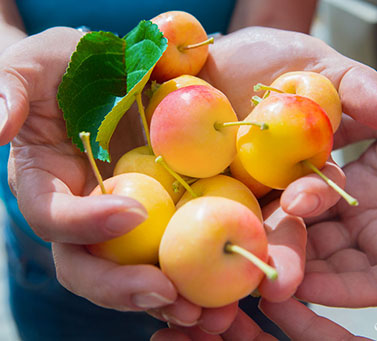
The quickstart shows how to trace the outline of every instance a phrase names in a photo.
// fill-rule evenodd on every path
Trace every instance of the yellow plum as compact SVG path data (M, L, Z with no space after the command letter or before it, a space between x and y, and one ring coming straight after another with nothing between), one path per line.
M170 219L176 210L173 202L170 196L158 181L147 175L138 173L126 173L105 180L104 183L107 193L126 196L138 200L146 209L148 214L148 218L134 229L122 236L100 243L87 246L89 252L96 256L110 260L119 264L156 264L158 261L158 251L161 238ZM101 195L101 189L97 186L90 195Z
M156 157L149 148L148 146L140 146L124 154L117 162L114 171L114 175L118 175L124 173L129 173L134 172L148 175L157 180L162 185L172 198L174 203L177 203L182 196L185 190L182 186L173 187L173 185L176 180L164 167L155 162Z
M172 281L180 294L188 300L198 305L211 308L224 306L240 299L250 294L259 284L264 276L262 271L242 256L227 251L227 245L236 244L251 252L263 262L267 262L267 238L262 224L253 212L245 206L233 200L220 197L201 197L190 201L177 210L168 224L160 245L159 258L161 269Z
M236 179L225 175L218 175L208 178L200 179L190 186L193 192L200 197L207 196L218 196L234 200L246 206L257 216L260 221L263 221L261 209L259 204L255 196L248 188L248 187ZM193 199L193 196L188 192L185 193L176 205L177 209L181 207L189 201Z
M270 96L260 102L244 121L259 120L268 124L269 129L263 131L253 126L241 126L238 131L237 140L238 155L243 165L249 174L264 185L277 189L285 189L293 180L313 172L304 161L309 162L318 168L322 167L329 157L333 143L333 134L331 125L328 117L322 108L316 103L308 98L296 95L287 94L271 93Z

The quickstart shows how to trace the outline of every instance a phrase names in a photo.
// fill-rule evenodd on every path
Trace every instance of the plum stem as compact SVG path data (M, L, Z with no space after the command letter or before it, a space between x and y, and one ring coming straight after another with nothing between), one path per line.
M165 161L162 156L158 156L155 160L155 162L161 165L178 181L194 198L198 197L198 196L192 189L184 179L170 167L169 167Z
M262 271L264 272L267 277L271 280L275 280L278 276L277 270L269 265L265 262L260 259L249 251L237 245L227 242L224 248L225 252L238 254L244 257L254 264L256 266Z
M214 43L214 38L212 37L204 41L194 44L192 44L180 47L179 50L182 51L190 49L198 48L199 47Z
M324 174L314 165L309 161L304 159L303 163L319 176L333 189L345 199L349 205L354 206L358 206L359 204L358 200L350 195L335 183L335 182L330 179Z
M151 144L150 135L148 125L146 118L144 107L142 101L141 94L140 92L136 94L136 100L139 112L142 122L143 126L147 141L148 147L150 151L153 155L153 152Z
M257 96L253 96L251 99L251 101L252 105L257 106L263 99L261 97Z
M95 161L92 150L90 142L90 133L88 132L81 132L80 131L79 136L84 146L85 151L87 155L88 159L96 178L102 192L102 194L107 194L103 181L102 177L98 168Z
M267 91L271 91L280 93L284 93L285 92L281 90L270 86L265 85L261 83L259 83L254 86L254 91L257 92L263 90Z
M259 126L261 130L266 130L269 128L268 124L261 122L263 123L257 122L253 122L239 121L237 122L227 122L223 123L217 122L214 124L215 129L218 130L219 130L224 127L236 126L247 125L252 125Z

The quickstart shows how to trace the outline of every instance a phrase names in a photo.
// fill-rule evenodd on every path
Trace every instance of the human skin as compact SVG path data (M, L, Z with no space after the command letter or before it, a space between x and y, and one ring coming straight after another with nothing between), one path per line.
M120 309L141 310L159 308L149 312L162 319L183 325L198 324L204 329L213 332L220 332L228 327L236 315L235 304L215 311L195 306L179 297L168 279L154 266L116 267L111 263L92 257L79 245L106 240L126 232L109 233L102 222L121 207L138 206L133 200L113 196L85 197L96 184L85 157L77 151L66 137L64 123L55 101L57 86L69 60L71 54L81 34L71 29L55 29L17 44L0 57L0 93L8 105L0 109L3 121L0 142L4 144L14 137L9 169L10 183L25 216L39 235L52 242L59 279L64 286L99 305ZM253 93L252 86L258 82L268 84L282 72L303 69L323 72L333 83L339 92L345 112L357 121L345 119L335 138L336 147L365 138L375 138L376 121L375 116L376 99L374 93L377 83L375 71L340 55L315 38L294 33L260 28L250 28L222 38L213 46L202 76L213 85L226 93L241 119L250 111L249 99ZM279 271L279 279L270 285L266 282L263 294L268 300L283 301L290 297L302 279L305 240L299 232L303 229L301 222L288 216L276 215L269 232L269 254L275 267L288 268L293 271L283 276ZM281 204L289 213L308 217L325 212L339 199L316 175L311 175L290 184L281 199ZM375 210L375 200L365 197L355 212L354 221L361 222ZM340 169L328 163L322 170L338 184L343 184L344 178ZM370 173L360 187L358 175L354 175L354 185L348 189L354 191L356 183L360 192L368 192L370 180L376 182L375 175ZM122 141L130 148L142 143L136 129ZM371 149L369 163L357 161L358 169L368 171L375 162L375 149ZM111 150L120 149L122 136L114 135ZM137 112L126 116L138 128ZM376 228L362 223L354 225L362 231ZM370 299L376 290L371 288L363 301ZM373 251L365 248L364 254L372 260ZM360 281L357 286L359 293L367 283ZM105 177L113 173L111 169L102 169ZM136 225L130 217L128 229ZM145 296L135 301L135 293ZM350 184L351 173L345 168ZM321 283L325 285L328 278L322 278ZM63 39L67 44L56 46ZM317 293L316 299L321 300L321 293ZM41 55L47 49L52 53ZM21 52L29 50L27 57ZM133 281L119 280L126 277Z
M371 340L367 338L355 336L339 325L328 319L317 315L303 304L292 298L282 303L272 303L265 300L261 300L259 307L265 315L277 324L291 340L348 340L352 341L361 340ZM152 336L151 341L163 341L167 340L184 341L196 340L207 341L241 341L245 340L254 341L271 341L277 339L270 334L263 331L249 316L239 309L234 321L228 330L220 335L213 335L207 334L197 327L185 328L170 325L172 329L163 329L157 332Z

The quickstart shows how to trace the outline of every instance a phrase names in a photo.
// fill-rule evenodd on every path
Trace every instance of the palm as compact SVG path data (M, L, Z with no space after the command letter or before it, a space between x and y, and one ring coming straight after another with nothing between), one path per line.
M360 200L359 208L350 209L342 200L324 216L308 223L308 240L306 273L304 281L298 291L297 296L308 301L335 306L359 307L377 304L377 286L376 282L377 268L377 252L376 247L377 225L376 221L377 213L377 202L375 196L377 192L377 177L376 168L377 164L376 143L374 143L360 159L348 165L344 169L347 179L347 189Z

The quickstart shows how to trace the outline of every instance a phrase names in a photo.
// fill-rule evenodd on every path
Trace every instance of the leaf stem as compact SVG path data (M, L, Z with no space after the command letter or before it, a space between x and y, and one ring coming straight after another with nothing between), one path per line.
M158 156L155 160L155 162L161 165L178 181L194 198L198 197L198 196L192 189L184 179L177 173L169 167L165 161L162 156Z
M142 122L144 130L146 137L149 150L153 153L152 147L151 144L149 129L148 124L146 118L144 107L142 101L141 92L140 92L135 95L136 96L136 100L139 112Z
M272 280L275 280L278 276L276 269L272 267L247 250L237 245L227 242L224 248L225 252L238 254L244 257L254 264L256 266L262 271L263 271L268 278Z
M215 43L214 42L214 38L212 37L204 41L194 44L187 45L180 48L181 51L184 50L197 48L206 45Z
M90 142L90 133L88 132L81 132L80 131L79 136L84 146L88 159L96 178L102 192L102 194L107 194L103 181L102 177L98 168L95 161L92 150Z
M332 188L338 193L346 200L349 205L354 206L358 206L359 204L358 200L357 199L353 197L341 188L334 182L330 179L313 164L309 161L304 159L303 163L319 176Z

